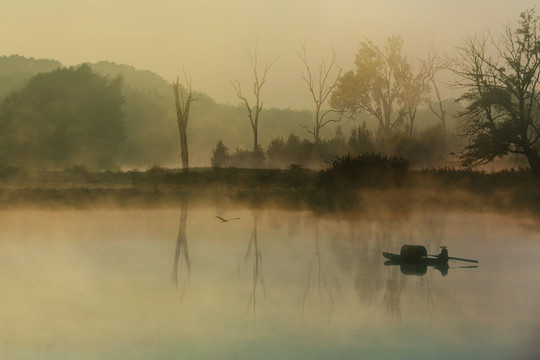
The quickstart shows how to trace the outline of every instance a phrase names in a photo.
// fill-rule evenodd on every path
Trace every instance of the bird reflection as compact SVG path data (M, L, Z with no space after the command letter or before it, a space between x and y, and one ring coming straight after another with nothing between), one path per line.
M214 216L218 219L222 221L220 222L228 222L232 220L237 220L241 219L240 217L230 218L227 219L219 216Z
M182 298L186 287L189 283L190 279L190 274L191 266L186 233L186 227L188 211L188 205L187 200L181 203L180 221L177 238L175 254L172 275L172 281L178 289L179 277L181 278L181 290ZM185 267L185 271L181 270Z

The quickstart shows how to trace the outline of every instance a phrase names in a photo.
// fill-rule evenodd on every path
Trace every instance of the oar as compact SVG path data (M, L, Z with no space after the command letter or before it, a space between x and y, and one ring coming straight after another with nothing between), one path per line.
M453 257L448 257L449 261L450 259L453 260L457 260L462 261L476 263L480 263L476 260L468 259ZM438 257L438 255L428 255L434 257Z

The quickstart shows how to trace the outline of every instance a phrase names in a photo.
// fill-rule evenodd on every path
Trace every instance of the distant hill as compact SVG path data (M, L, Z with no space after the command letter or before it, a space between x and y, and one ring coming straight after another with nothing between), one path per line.
M17 55L11 55L9 56L0 56L0 99L2 99L12 91L22 88L25 84L26 80L39 73L45 72L49 72L55 69L62 67L62 65L59 61L47 59L40 59L28 58Z

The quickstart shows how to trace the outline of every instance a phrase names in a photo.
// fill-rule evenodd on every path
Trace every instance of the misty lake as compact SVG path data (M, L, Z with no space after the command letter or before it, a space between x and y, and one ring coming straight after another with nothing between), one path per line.
M224 206L193 206L175 209L66 211L14 210L3 212L0 222L0 359L340 359L531 359L540 356L540 225L537 218L523 219L506 215L467 213L418 213L398 218L363 216L348 219L272 209L249 209ZM451 261L447 273L431 267L409 276L398 266L385 266L381 251L398 252L402 244L423 244L431 254L438 253L440 245L447 245L451 256L479 259L478 268L462 268L470 263ZM239 219L222 222L214 216Z

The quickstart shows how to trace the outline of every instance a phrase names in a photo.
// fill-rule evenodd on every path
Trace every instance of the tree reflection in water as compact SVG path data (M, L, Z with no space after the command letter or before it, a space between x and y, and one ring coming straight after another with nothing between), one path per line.
M331 316L334 308L334 297L329 284L327 272L321 256L321 252L319 242L319 219L315 218L315 246L314 253L309 263L308 270L307 283L302 296L302 316L304 316L306 301L313 287L312 285L316 286L316 292L318 300L322 303L328 300L329 308L329 320Z
M187 200L181 203L181 207L180 220L177 239L172 274L172 281L178 289L179 279L180 276L181 290L181 299L182 299L187 285L189 285L190 279L191 263L189 253L186 233L186 229L188 210L189 206ZM182 268L185 268L183 272Z
M252 263L252 290L250 296L248 307L248 311L252 306L253 312L253 318L256 322L257 290L260 283L263 292L263 296L266 297L266 291L263 276L263 256L259 245L257 232L258 228L259 214L256 210L253 213L253 228L244 259L246 265L251 259Z

